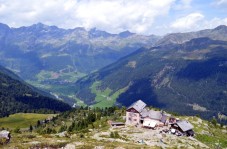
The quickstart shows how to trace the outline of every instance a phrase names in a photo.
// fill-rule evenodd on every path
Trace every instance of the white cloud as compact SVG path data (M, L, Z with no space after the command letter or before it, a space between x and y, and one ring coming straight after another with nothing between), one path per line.
M174 5L174 9L179 10L183 10L191 8L191 4L192 0L180 0L179 2Z
M215 3L217 5L227 5L227 0L215 0L214 4Z
M207 20L203 14L199 13L193 13L186 16L179 18L169 25L169 29L167 26L166 29L167 30L169 30L171 32L181 32L196 31L206 29L212 29L220 25L227 25L227 17L225 18L219 18L217 17Z
M220 25L227 25L227 17L222 19L218 18L214 18L210 20L204 20L201 25L201 28L208 28L209 29L214 28Z
M67 28L73 28L79 26L87 28L95 27L112 32L119 32L125 30L129 30L133 32L142 33L149 33L153 23L157 17L167 15L171 7L175 0L164 0L160 1L154 0L19 0L0 0L0 19L2 22L14 27L29 25L40 22L50 25L56 25L60 27Z
M168 32L191 31L201 29L208 27L216 27L216 25L225 24L225 20L226 16L224 11L223 11L227 3L227 0L213 0L212 17L208 12L211 5L209 3L201 5L201 4L196 5L197 1L189 0L159 0L161 1L153 0L0 0L0 22L5 23L13 27L28 26L40 22L49 25L55 25L59 27L66 28L84 27L88 29L95 27L99 29L114 33L117 33L126 30L133 32L145 34L164 34ZM179 18L176 17L180 14L184 14L189 12L189 14ZM206 20L207 18L211 18L210 20ZM177 19L174 21L173 17Z
M188 15L183 17L179 18L173 22L170 26L170 27L181 30L183 29L184 30L192 29L194 27L198 25L196 24L204 18L204 15L200 13L192 13Z

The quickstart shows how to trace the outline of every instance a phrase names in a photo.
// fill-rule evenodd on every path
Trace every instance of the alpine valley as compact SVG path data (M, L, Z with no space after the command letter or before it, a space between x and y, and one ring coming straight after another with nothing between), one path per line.
M209 119L213 116L219 117L221 121L226 121L226 117L227 97L227 37L226 39L227 30L227 26L220 26L214 29L196 32L171 34L164 37L157 42L156 45L150 48L142 48L112 64L105 67L100 70L80 79L76 83L76 97L83 101L87 104L99 107L106 106L111 106L112 104L128 106L136 100L141 99L153 106L161 108L171 112L175 112L187 115L199 115L204 118Z
M114 105L127 106L136 100L141 99L150 105L172 112L188 115L199 115L205 119L209 119L213 116L219 117L221 121L226 122L227 94L227 27L223 25L212 29L208 29L196 32L180 33L169 34L162 37L153 35L149 36L138 35L127 31L117 34L112 34L96 29L92 29L88 31L83 28L67 29L62 29L55 26L49 26L39 23L31 26L16 28L11 28L4 24L0 24L0 64L5 67L13 71L28 83L48 92L49 92L57 98L65 100L68 104L76 106L87 105L95 107L110 107Z
M135 51L142 46L149 46L156 42L160 37L152 35L150 36L144 36L131 33L127 31L117 34L111 34L104 31L101 31L94 28L88 31L83 28L67 29L61 29L55 26L49 26L39 23L27 27L11 28L4 24L0 24L0 64L13 71L29 83L35 86L50 92L58 98L62 98L72 105L77 100L74 96L74 90L73 83L79 78L85 75L101 68L111 63L116 61L120 58L129 54Z

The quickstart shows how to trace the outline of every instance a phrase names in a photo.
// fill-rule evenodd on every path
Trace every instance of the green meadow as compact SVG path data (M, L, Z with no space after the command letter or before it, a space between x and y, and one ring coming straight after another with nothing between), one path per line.
M43 114L27 113L18 113L16 114L11 115L8 117L0 118L0 128L5 127L3 128L8 128L10 129L19 127L20 128L27 128L31 125L35 125L36 124L38 120L43 120L49 117L52 117L56 115L57 114Z

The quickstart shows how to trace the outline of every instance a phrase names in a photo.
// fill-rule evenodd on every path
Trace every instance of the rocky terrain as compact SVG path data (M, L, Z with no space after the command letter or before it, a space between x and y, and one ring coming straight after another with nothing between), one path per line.
M81 122L93 119L90 114L95 111L96 117L100 117L100 110L89 110L89 112L85 109L72 110L71 112L65 112L57 116L48 122L40 125L33 124L33 130L24 128L19 128L20 131L11 124L12 128L8 128L11 132L12 139L11 139L10 143L0 146L4 148L59 148L72 149L76 148L99 149L116 149L139 148L155 149L164 148L188 148L192 149L211 148L227 148L227 135L226 137L227 130L227 126L218 124L216 120L207 121L195 116L173 116L176 118L189 121L194 127L195 137L178 136L170 133L165 133L161 130L169 129L170 126L158 127L154 130L145 128L127 125L122 127L111 127L107 122L110 120L114 120L124 122L125 109L113 109L111 108L104 111L102 111L101 118L95 119L85 127L81 127ZM81 115L85 112L88 113L82 120ZM28 127L31 120L28 120Z
M191 148L189 149L213 148L224 145L226 148L226 144L222 144L217 140L214 142L201 142L195 135L195 138L191 137L180 136L180 137L172 134L158 133L164 128L160 128L156 130L127 126L128 127L116 128L111 127L105 130L101 128L99 129L89 129L89 133L84 133L84 135L81 139L81 134L69 134L65 132L54 135L37 135L34 133L25 133L18 135L14 136L10 144L7 145L8 147L19 146L18 141L19 139L22 143L21 146L40 147L44 147L42 148L48 147L59 148L64 147L65 149L84 148L104 149L108 148L115 149L138 148L152 148L156 149L161 148ZM191 121L195 127L196 131L200 129L200 131L195 133L198 135L215 135L211 132L216 131L224 135L226 134L226 126L220 128L214 127L208 123L200 119L201 118L192 117L188 119L195 119L198 121ZM118 132L119 136L118 138L111 138L110 136L111 132ZM201 125L206 125L206 128L205 128ZM208 130L212 128L214 130Z

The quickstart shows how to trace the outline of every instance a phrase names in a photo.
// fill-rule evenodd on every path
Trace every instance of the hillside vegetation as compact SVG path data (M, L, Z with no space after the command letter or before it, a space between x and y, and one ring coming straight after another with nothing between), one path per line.
M12 129L12 130L16 128L29 128L30 125L36 125L38 120L43 120L56 116L56 114L45 114L29 113L19 113L15 114L9 115L9 117L0 118L0 128L3 128Z
M97 96L102 92L109 91L107 98L115 94L121 89L125 89L120 95L116 97L116 105L121 105L128 106L133 102L139 99L143 99L147 104L164 109L168 111L176 112L187 115L199 115L206 119L210 119L214 116L218 117L218 112L226 116L227 96L227 42L225 41L212 40L208 38L198 38L182 44L175 44L165 45L148 49L144 48L137 51L121 59L117 62L106 67L81 79L76 82L76 97L84 101L87 105L97 104ZM97 82L101 82L96 86L96 90L100 90L100 93L94 92L94 85ZM226 119L222 119L221 122L226 122Z
M0 66L0 117L8 116L9 114L21 112L33 112L50 113L69 110L72 108L67 104L47 96L48 95L43 92L37 90L24 82L10 71Z
M58 96L59 98L64 100L71 105L72 105L78 100L71 95L74 93L70 88L77 79L85 75L101 68L136 50L142 46L151 45L160 38L154 35L148 36L138 35L127 31L117 34L113 34L103 31L94 28L88 31L85 29L80 27L72 29L64 29L54 26L50 26L39 23L29 26L17 28L10 28L8 25L0 23L0 64L14 72L27 82L31 83L34 86L52 93Z
M219 124L213 121L207 121L195 116L191 117L185 116L174 116L178 118L187 120L194 125L195 138L182 136L178 137L171 134L160 134L158 128L157 130L142 128L131 126L121 127L119 128L109 127L108 120L124 122L125 108L112 107L103 109L97 108L92 109L87 107L81 107L70 111L64 112L54 117L52 120L45 123L40 123L41 119L36 123L32 123L32 130L30 125L27 127L30 132L16 131L14 130L18 130L15 124L15 128L10 128L13 137L10 143L2 147L11 148L47 148L45 147L54 148L69 147L84 148L88 148L88 149L97 147L114 148L149 148L156 149L164 147L167 148L215 148L219 147L223 148L227 147L226 137L227 127ZM35 114L26 114L27 120ZM22 114L12 116L17 120ZM145 143L137 142L143 139ZM1 118L0 121L4 121Z

